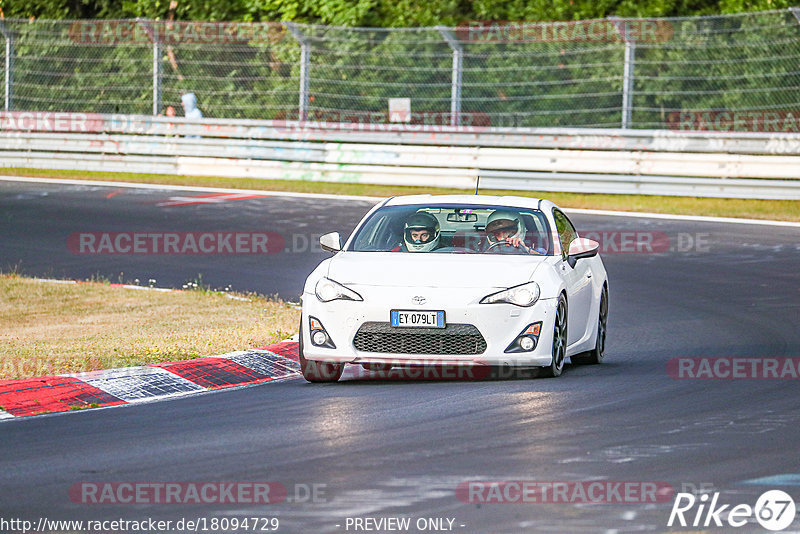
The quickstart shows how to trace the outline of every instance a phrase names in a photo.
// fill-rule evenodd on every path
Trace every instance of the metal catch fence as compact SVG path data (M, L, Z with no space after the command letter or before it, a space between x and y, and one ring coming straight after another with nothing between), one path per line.
M648 129L799 132L800 120L800 9L793 9L711 17L640 19L608 19L568 22L474 22L461 27L397 28L348 28L288 23L174 22L144 20L0 21L3 105L6 111L61 111L159 115L173 105L180 117L180 94L193 91L206 118L269 119L383 123L395 121L448 126L642 128Z

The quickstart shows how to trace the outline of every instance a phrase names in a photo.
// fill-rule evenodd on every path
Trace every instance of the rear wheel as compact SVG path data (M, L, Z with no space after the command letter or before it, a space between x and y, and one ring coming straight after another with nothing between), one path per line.
M604 285L601 295L599 310L596 343L595 348L587 352L571 357L571 361L576 364L586 365L589 364L598 364L602 363L604 356L605 344L607 328L608 308L608 291Z
M554 333L552 351L552 361L550 365L542 368L542 376L547 377L557 377L561 375L565 361L567 342L567 303L563 293L559 298L555 314L554 327Z
M301 323L299 334L299 341L298 352L301 371L305 379L309 382L315 383L334 382L338 381L342 374L344 369L344 364L339 364L328 362L322 362L314 360L307 360L304 356L303 331Z

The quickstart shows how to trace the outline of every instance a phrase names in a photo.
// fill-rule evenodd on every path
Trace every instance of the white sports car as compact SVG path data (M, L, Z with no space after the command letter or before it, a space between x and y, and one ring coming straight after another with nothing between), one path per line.
M509 366L513 368L540 368L540 375L560 376L567 356L574 363L600 363L603 359L608 309L608 279L595 241L580 238L569 218L551 201L523 197L471 195L419 195L390 198L378 204L365 216L343 246L337 232L320 237L321 246L336 255L321 262L306 280L302 300L299 355L303 375L309 382L331 382L340 379L345 363L358 364L373 370L436 364L462 366Z

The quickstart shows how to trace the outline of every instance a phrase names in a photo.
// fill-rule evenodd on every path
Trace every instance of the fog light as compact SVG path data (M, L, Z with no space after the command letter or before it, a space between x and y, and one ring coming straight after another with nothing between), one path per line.
M323 345L327 342L327 337L325 333L321 331L315 331L312 337L312 340L315 345Z
M331 338L320 321L313 317L309 317L309 325L310 329L309 334L311 342L314 346L335 349L336 347Z
M542 322L540 321L528 325L514 340L506 349L504 353L515 353L530 352L536 348L541 330Z
M533 349L535 347L535 343L533 339L529 337L522 337L519 342L521 348L525 351L529 351Z

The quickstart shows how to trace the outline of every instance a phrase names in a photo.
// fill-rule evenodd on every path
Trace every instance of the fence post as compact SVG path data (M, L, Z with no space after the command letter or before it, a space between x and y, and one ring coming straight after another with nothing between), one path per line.
M796 7L789 7L790 12L792 13L798 22L799 24L800 22L800 8Z
M624 79L623 91L622 114L622 129L632 128L633 95L634 89L635 46L635 42L630 40L626 39L624 61L624 71L623 75Z
M452 50L453 54L453 58L451 78L451 87L450 126L460 126L461 102L462 76L462 68L463 48L460 42L452 33L449 29L438 25L437 29Z
M628 34L628 29L625 21L617 17L609 17L614 23L617 31L625 42L622 99L622 106L621 129L628 129L632 127L633 96L634 88L635 46L635 38L630 38Z
M5 40L4 73L4 92L5 96L4 103L4 111L11 111L13 108L13 65L14 47L12 33L6 28L4 23L0 20L0 31L3 35Z
M159 39L153 39L153 61L152 70L153 78L152 111L152 115L156 116L160 114L162 99L162 87L161 46Z
M301 46L300 74L299 93L299 121L305 121L308 119L309 89L310 46L309 41L296 24L292 22L285 22L285 25Z

